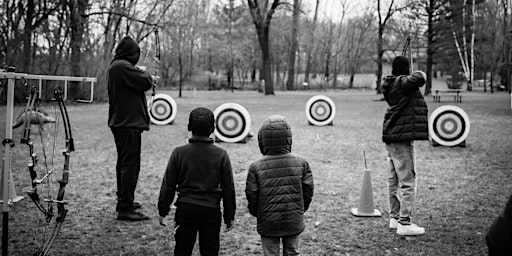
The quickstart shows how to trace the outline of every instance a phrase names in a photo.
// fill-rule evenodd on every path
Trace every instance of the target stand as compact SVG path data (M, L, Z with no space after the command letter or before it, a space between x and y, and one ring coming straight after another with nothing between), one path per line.
M305 107L305 111L308 122L311 125L322 126L329 125L333 125L333 120L335 116L336 110L335 104L329 97L322 95L317 95L310 98L307 102Z
M252 135L250 132L251 120L249 113L244 107L236 103L225 103L215 109L214 113L215 119L215 129L214 131L215 141L219 142L219 141L231 143L246 143Z
M465 142L470 130L470 125L469 118L465 111L459 107L451 105L447 105L436 108L430 116L428 122L429 133L432 146L465 147L467 142Z
M171 124L174 120L176 116L177 112L177 107L176 103L172 97L166 94L161 94L157 94L148 101L148 110L151 122L156 125L166 125Z

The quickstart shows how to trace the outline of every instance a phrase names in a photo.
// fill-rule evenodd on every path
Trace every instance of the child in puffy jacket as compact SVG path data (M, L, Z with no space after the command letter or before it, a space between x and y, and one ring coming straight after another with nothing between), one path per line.
M303 158L291 152L292 136L291 128L285 117L277 115L272 115L267 118L260 129L258 135L259 149L264 156L250 164L247 178L245 191L250 214L257 217L257 230L261 237L263 252L264 256L279 255L281 241L283 248L283 255L298 255L299 239L299 234L303 232L305 227L303 217L312 200L314 186L312 173L308 162Z

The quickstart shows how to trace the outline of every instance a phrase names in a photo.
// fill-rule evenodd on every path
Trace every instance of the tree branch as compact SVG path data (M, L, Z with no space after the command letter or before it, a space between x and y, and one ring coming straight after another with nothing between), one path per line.
M147 25L158 27L160 27L161 26L157 23L154 23L138 19L130 16L123 13L117 12L108 11L106 12L94 12L86 14L81 14L82 17L88 17L94 15L105 15L103 14L115 15L127 18L128 19L137 22Z

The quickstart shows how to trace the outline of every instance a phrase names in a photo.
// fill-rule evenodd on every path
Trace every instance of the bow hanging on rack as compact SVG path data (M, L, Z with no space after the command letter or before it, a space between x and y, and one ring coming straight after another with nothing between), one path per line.
M54 118L51 117L45 118L44 112L35 108L38 90L34 85L30 90L26 106L20 117L23 123L21 142L29 147L29 161L28 168L31 180L31 186L27 193L38 209L43 215L45 220L44 233L40 238L38 251L34 255L44 256L48 254L59 233L68 212L65 206L68 202L64 201L65 188L69 180L69 169L71 152L75 151L69 117L63 98L63 89L58 85L54 90L54 97L59 109L54 108ZM60 180L55 181L58 172L54 166L55 147L57 143L60 117L61 118L65 136L65 148L62 153L64 157ZM41 149L43 156L43 160L44 170L38 171L37 164L39 159L34 149L34 142L30 139L32 124L39 124L39 134L41 141ZM47 130L43 125L48 122L54 129L53 134L51 130ZM50 161L48 155L48 147L53 146ZM50 137L53 136L53 141L50 145ZM37 177L40 172L41 178ZM28 87L26 81L24 86ZM54 184L58 182L58 187ZM57 209L55 214L55 205Z

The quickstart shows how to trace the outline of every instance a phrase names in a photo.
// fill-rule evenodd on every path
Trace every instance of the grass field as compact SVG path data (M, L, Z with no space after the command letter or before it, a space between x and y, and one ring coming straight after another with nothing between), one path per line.
M381 141L382 118L387 105L372 91L276 92L276 96L264 96L256 92L185 91L183 98L177 98L177 91L167 92L176 99L178 111L174 124L167 126L152 126L150 131L143 134L141 173L135 199L143 204L142 211L150 216L152 220L135 223L115 221L115 171L116 153L112 134L106 124L108 104L72 105L69 109L76 149L71 158L71 174L66 196L70 211L52 251L53 255L172 255L174 244L171 227L159 227L156 203L164 169L173 148L186 142L188 134L186 128L189 113L194 107L205 106L213 110L224 102L241 103L251 113L253 134L257 132L265 117L272 114L285 115L292 126L293 136L292 151L305 157L310 163L314 175L315 191L310 209L305 216L306 229L301 236L301 251L303 255L486 255L485 235L493 219L501 212L508 197L512 192L512 111L510 107L510 95L506 93L485 94L480 92L463 92L463 102L455 104L466 110L471 122L471 128L466 147L433 147L427 142L416 142L417 156L418 190L414 221L426 228L426 234L416 238L402 238L388 230L388 210L386 180L387 167L385 146ZM230 233L221 232L221 255L262 255L254 218L248 213L244 191L248 165L260 156L257 140L253 139L245 143L218 143L230 153L235 179L237 202L236 226ZM11 255L30 255L35 252L44 221L31 201L26 198L12 206L9 218L9 251ZM373 191L375 206L384 213L381 218L357 218L350 215L350 208L357 207L364 166L361 144L364 140L369 168L372 172ZM323 93L334 100L337 111L333 126L316 127L308 125L304 112L304 106L309 97ZM30 180L26 166L28 158L27 146L19 144L20 130L15 130L12 169L17 192L22 195ZM428 97L429 112L449 102L435 103ZM5 127L5 105L0 110L0 127ZM40 142L37 133L33 132L35 144ZM167 220L172 223L173 211ZM16 107L15 115L22 110ZM1 137L6 137L2 128Z

